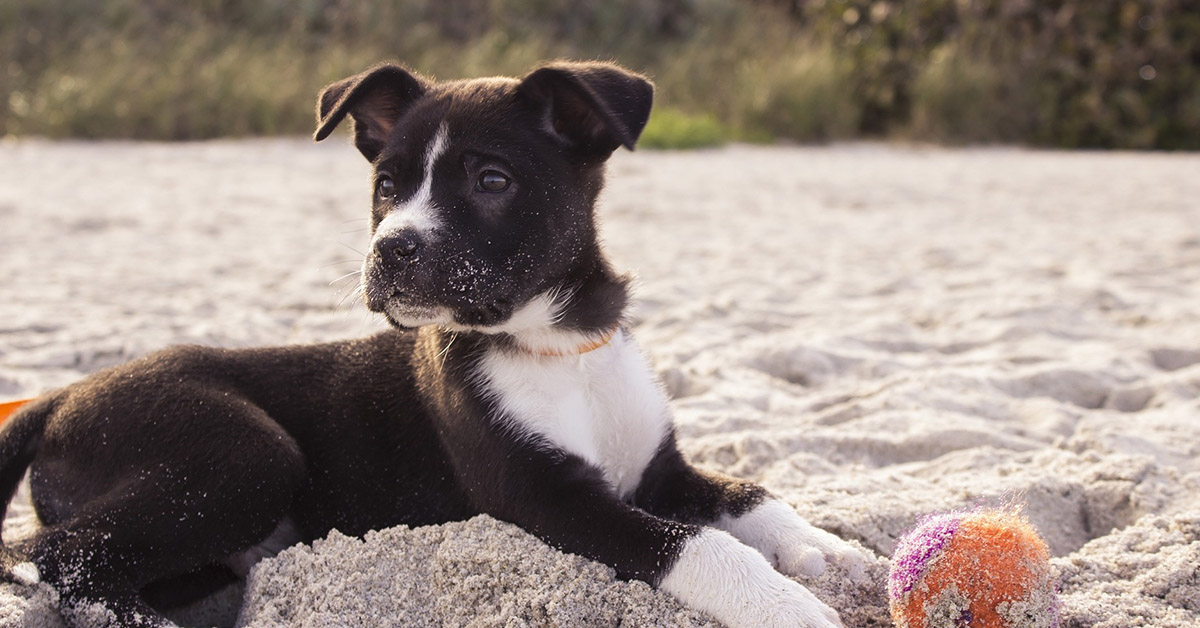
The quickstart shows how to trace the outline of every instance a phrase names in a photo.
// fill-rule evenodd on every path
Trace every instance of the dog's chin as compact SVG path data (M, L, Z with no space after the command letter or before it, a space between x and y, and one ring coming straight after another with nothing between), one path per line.
M392 297L376 301L368 300L368 309L384 315L388 322L397 328L414 328L431 325L435 325L451 331L485 331L508 322L513 316L513 309L506 300L497 300L482 306L475 304L460 306L441 304L434 305L393 295Z
M430 325L444 326L453 323L454 319L453 313L447 307L421 306L403 303L392 299L383 307L382 311L389 323L398 328L415 328Z
M506 298L494 298L483 302L475 301L468 304L453 305L441 304L433 305L423 302L401 298L395 295L379 303L368 303L368 308L384 314L389 323L398 328L413 328L434 325L450 331L477 332L488 334L515 334L552 327L558 318L561 306L545 293L517 304Z

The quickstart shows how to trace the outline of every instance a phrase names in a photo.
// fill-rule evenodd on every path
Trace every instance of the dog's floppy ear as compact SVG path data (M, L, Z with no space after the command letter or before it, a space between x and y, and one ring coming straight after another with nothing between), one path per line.
M648 79L612 64L599 62L557 62L535 70L522 79L518 91L544 109L550 131L574 149L606 156L622 145L632 150L648 119L653 101L654 87Z
M362 73L330 84L321 91L317 101L317 128L313 136L316 141L324 140L344 118L348 114L353 118L355 145L369 161L373 161L385 145L395 124L412 103L425 93L428 87L425 81L396 64L382 64Z

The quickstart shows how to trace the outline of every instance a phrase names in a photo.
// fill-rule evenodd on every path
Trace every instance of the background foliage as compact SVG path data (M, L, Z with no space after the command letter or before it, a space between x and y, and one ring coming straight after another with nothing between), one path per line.
M1200 149L1200 0L604 0L397 0L377 2L334 0L2 0L0 8L0 135L177 139L310 132L315 94L322 85L384 59L399 59L414 69L441 78L523 73L539 61L559 57L612 59L652 75L659 87L658 108L647 137L654 146L710 145L727 139L821 141L863 137L896 137L952 143L1015 142L1047 146Z

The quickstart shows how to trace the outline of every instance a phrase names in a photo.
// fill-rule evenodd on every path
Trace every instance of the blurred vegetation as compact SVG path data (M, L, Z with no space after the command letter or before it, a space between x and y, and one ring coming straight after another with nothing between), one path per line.
M1200 149L1200 0L899 0L891 2L864 0L830 0L810 3L782 2L794 16L836 43L839 51L853 60L854 101L862 106L858 129L864 133L900 133L914 138L953 142L1016 142L1062 147Z
M396 59L421 72L441 78L523 73L539 61L560 57L612 59L651 75L657 81L659 106L646 133L646 144L661 147L712 146L728 139L822 141L864 137L896 137L952 143L1013 142L1047 146L1200 149L1200 0L607 0L598 3L567 0L257 0L1 0L0 11L0 135L180 139L310 132L314 97L321 86L384 59Z
M674 108L660 106L653 111L650 119L639 140L639 146L654 149L687 149L713 147L722 145L729 139L730 131L721 125L713 116L706 114L693 115L684 113Z

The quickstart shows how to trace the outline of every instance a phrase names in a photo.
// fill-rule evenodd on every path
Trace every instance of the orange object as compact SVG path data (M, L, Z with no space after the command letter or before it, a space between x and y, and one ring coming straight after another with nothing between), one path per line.
M32 399L24 399L5 402L0 402L0 424L3 424L8 417L19 408L32 400Z
M902 541L893 560L893 574L889 587L892 617L899 628L1051 628L1059 625L1057 589L1047 545L1027 519L1013 508L949 514L931 518Z

